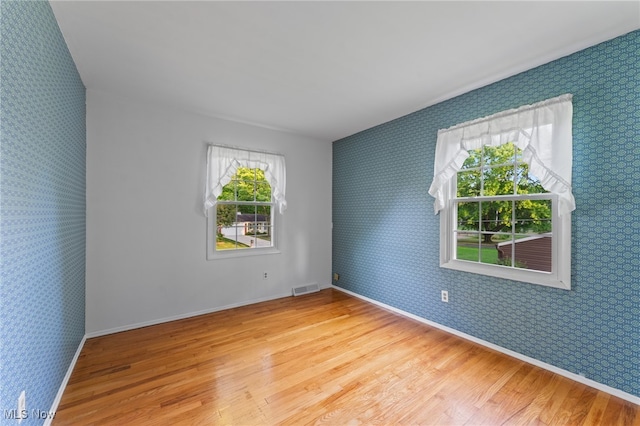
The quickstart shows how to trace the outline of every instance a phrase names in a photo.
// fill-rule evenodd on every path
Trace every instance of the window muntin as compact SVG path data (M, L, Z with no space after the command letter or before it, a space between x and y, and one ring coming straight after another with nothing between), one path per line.
M259 168L238 167L231 179L222 189L222 193L218 196L215 211L215 231L216 237L215 252L226 251L274 248L274 222L272 192L263 170Z

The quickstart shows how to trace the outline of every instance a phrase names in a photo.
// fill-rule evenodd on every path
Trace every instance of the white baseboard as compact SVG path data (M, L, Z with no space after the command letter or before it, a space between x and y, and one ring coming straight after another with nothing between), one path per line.
M250 300L219 307L167 317L157 319L108 329L91 332L87 333L85 337L88 338L92 338L140 328L164 323L216 312L224 310L253 304L291 296L290 290L289 292L263 298Z
M85 335L80 342L78 347L63 379L60 385L59 389L49 411L54 417L62 397L75 366L85 343L87 338ZM44 421L44 426L50 426L54 419L51 415Z
M596 389L626 400L635 404L640 405L640 397L628 393L557 367L508 349L448 327L407 312L394 307L358 294L348 290L332 285L332 288L348 294L404 316L442 330L457 336L513 357L520 360L568 378Z

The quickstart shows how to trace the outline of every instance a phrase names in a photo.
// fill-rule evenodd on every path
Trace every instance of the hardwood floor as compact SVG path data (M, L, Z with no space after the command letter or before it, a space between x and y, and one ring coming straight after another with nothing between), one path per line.
M281 299L87 340L59 405L53 425L129 424L142 425L179 425L231 424L235 425L364 424L493 425L507 424L564 425L640 425L640 407L631 403L418 322L403 317L332 289L310 295Z

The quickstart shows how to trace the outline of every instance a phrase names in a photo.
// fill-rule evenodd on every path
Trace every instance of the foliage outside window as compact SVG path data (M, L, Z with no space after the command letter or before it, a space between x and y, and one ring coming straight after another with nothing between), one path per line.
M224 185L221 195L217 197L215 212L216 251L245 250L268 248L273 247L273 228L274 224L272 212L273 208L271 187L265 177L263 170L255 168L238 167L230 182Z

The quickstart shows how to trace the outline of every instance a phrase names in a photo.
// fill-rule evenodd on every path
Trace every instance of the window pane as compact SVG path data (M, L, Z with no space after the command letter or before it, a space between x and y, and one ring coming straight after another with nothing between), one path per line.
M237 205L233 204L226 204L218 203L216 210L216 220L218 229L218 233L220 233L220 227L229 227L233 225L237 212Z
M497 264L498 254L495 241L496 235L486 233L482 235L482 243L480 247L480 262L490 264Z
M235 218L237 214L237 206L234 204L218 204L216 210L216 219L217 225L216 234L216 250L226 250L238 248L237 239L237 228L235 225Z
M252 224L253 228L253 235L255 240L254 247L269 247L272 245L271 240L272 231L271 216L271 206L257 206L256 209L255 222Z
M256 236L257 240L257 247L272 247L272 236L271 231L272 227L264 224L258 228Z
M552 237L548 235L539 235L533 236L520 234L516 234L514 240L498 246L502 262L503 261L509 266L513 265L514 268L528 269L546 272L551 272L552 268Z
M257 226L257 220L256 205L250 206L244 206L245 208L249 209L250 207L251 211L238 217L238 221L242 224L243 230L243 235L248 238L251 238L251 241L247 240L244 242L252 247L254 246L254 242L253 238L255 237Z
M480 229L479 214L480 202L461 202L457 204L457 229L462 230L472 230L479 231Z
M269 205L257 205L256 208L256 212L258 216L259 221L266 222L270 222L271 220L271 206Z
M256 201L265 202L271 202L271 188L268 182L264 181L258 181L256 184Z
M498 232L510 231L512 222L512 209L513 203L510 201L494 201L490 202L481 202L481 217L482 215L481 229L484 231L493 233ZM492 235L490 234L485 234L484 241L486 243L491 243Z
M479 251L479 234L476 232L457 232L455 237L456 245L456 259L478 262L480 258Z
M517 232L525 234L536 234L552 232L552 200L521 200L514 203L515 207L516 225L515 227Z
M505 166L501 166L491 167L483 169L483 190L482 195L485 196L506 195L510 195L514 193L515 170L513 165L509 165Z
M513 267L513 248L514 244L513 241L513 237L508 240L500 243L496 245L497 253L497 263L501 265L506 266Z
M479 170L470 170L472 171L458 172L457 175L457 197L466 197L479 196L481 188L481 175Z

